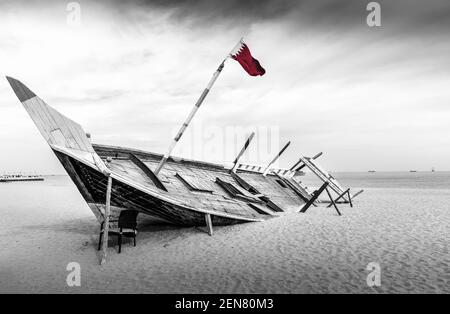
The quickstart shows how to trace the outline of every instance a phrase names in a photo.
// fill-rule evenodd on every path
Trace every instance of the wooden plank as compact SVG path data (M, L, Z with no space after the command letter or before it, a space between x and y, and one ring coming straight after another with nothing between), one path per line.
M239 153L234 161L232 170L230 171L235 172L236 172L237 167L238 169L239 161L240 159L248 147L252 140L255 134L255 132L252 132L246 141L243 147Z
M263 206L259 206L258 204L248 203L249 206L260 214L274 216L276 216L275 212L269 209L264 208Z
M335 208L339 216L341 216L341 214L338 208L331 195L328 189L327 188L325 189L330 199L331 203Z
M291 142L289 141L274 158L268 165L264 171L263 174L263 176L266 176L270 170L271 165L279 158L288 147L289 146Z
M234 180L247 191L253 194L261 194L257 189L248 183L236 173L232 171L231 175Z
M112 178L111 176L108 176L108 182L106 194L106 203L104 216L103 235L102 257L100 264L104 264L106 262L107 254L108 239L109 225L109 220L110 210L111 200Z
M212 223L211 216L210 214L205 214L206 225L207 225L209 235L212 236L213 234L213 227Z
M361 190L359 191L352 196L352 200L353 199L359 195L363 192L365 191L363 190Z
M216 183L226 191L231 197L248 202L262 203L264 202L250 194L246 194L232 183L226 181L218 177L216 177Z
M311 196L304 195L301 190L297 189L297 187L293 185L290 181L276 174L279 180L288 186L302 201L307 202L310 200Z
M313 195L309 201L305 204L299 212L301 213L305 213L308 208L313 204L322 192L326 189L329 184L328 182L325 182L320 188L313 193Z
M130 156L130 160L144 172L151 180L155 185L157 187L165 191L168 191L166 187L164 185L148 166L140 160L137 156L131 153Z
M302 163L302 160L300 159L288 170L294 171L297 166L301 163Z
M206 185L202 182L201 182L195 177L184 174L181 174L177 172L175 176L181 180L189 189L193 191L204 192L212 193L214 191Z
M322 169L319 165L315 163L309 158L302 157L302 160L307 167L320 179L324 182L328 182L331 189L337 193L339 195L344 192L344 190L337 181L336 179L329 174L326 170Z
M327 208L331 207L332 205L336 203L347 194L348 195L350 195L349 190L350 192L350 188L349 188L342 193L327 206ZM351 202L351 198L349 198L350 200L350 204Z
M37 96L22 103L42 135L49 144L57 145L61 145L59 138L54 138L52 132L59 129L64 137L65 141L64 146L68 148L76 149L92 153L95 152L80 125L66 117L47 104Z
M38 129L41 134L47 142L49 142L50 136L49 131L48 133L42 121L35 110L35 98L34 98L22 103L24 104L23 105L29 115Z
M312 157L311 159L314 160L320 157L323 153L324 152L319 152L319 153ZM304 163L301 165L296 169L294 170L297 171L298 171L305 167L306 166ZM296 165L302 162L303 162L303 161L301 157L299 161Z

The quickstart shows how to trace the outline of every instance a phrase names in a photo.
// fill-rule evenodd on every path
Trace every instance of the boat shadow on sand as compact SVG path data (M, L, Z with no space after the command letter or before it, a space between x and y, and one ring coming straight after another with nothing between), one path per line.
M208 237L206 227L192 227L178 226L154 219L146 217L142 219L138 219L138 246L153 245L167 247L172 240L186 238L199 233L203 233ZM70 234L69 238L76 238L76 242L81 242L81 249L92 248L97 249L99 237L100 225L94 218L87 217L79 219L68 219L58 223L48 224L38 224L22 226L21 228L23 233L36 232L48 232ZM110 236L108 243L108 248L115 248L118 244L118 238L114 236ZM134 241L130 238L123 238L123 244L128 244Z

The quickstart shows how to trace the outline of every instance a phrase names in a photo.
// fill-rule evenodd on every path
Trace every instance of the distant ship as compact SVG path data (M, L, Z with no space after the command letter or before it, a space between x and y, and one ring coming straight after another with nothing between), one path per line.
M413 173L418 172L415 170L411 170L408 172Z
M377 171L373 170L370 170L367 172L371 173L375 173Z
M14 175L6 175L0 176L0 182L9 182L28 181L44 181L44 177L36 175L25 175L18 174Z

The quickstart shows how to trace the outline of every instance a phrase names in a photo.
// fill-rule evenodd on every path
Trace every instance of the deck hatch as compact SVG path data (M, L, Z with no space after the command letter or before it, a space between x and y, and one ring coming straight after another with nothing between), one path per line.
M230 173L234 180L243 188L250 193L254 195L258 195L261 194L258 190L251 185L249 184L237 174L233 172Z
M213 192L211 188L204 182L203 182L197 178L196 177L183 174L183 175L176 173L176 177L188 187L191 191L204 192L212 193Z
M239 199L256 203L263 203L261 200L257 198L252 196L246 195L238 188L231 183L225 181L217 177L216 179L216 183L221 187L231 196Z
M264 215L273 215L273 213L270 213L270 210L261 208L261 207L256 204L248 203L249 208L250 207L258 213Z
M280 186L284 188L288 188L288 187L282 180L278 179L276 179L276 181Z

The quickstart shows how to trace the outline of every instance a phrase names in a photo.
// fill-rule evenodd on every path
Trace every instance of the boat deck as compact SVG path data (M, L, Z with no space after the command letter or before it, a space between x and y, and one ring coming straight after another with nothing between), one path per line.
M300 207L305 203L295 192L277 182L277 177L272 175L264 176L258 173L240 171L236 174L231 174L229 170L220 165L183 159L170 158L157 177L153 175L152 169L155 169L162 155L127 148L99 145L93 145L96 152L105 162L110 170L157 193L164 195L169 195L182 204L197 209L223 215L231 215L237 218L263 220L277 215L284 211ZM242 186L243 181L253 188L250 192ZM111 161L106 163L108 156Z

